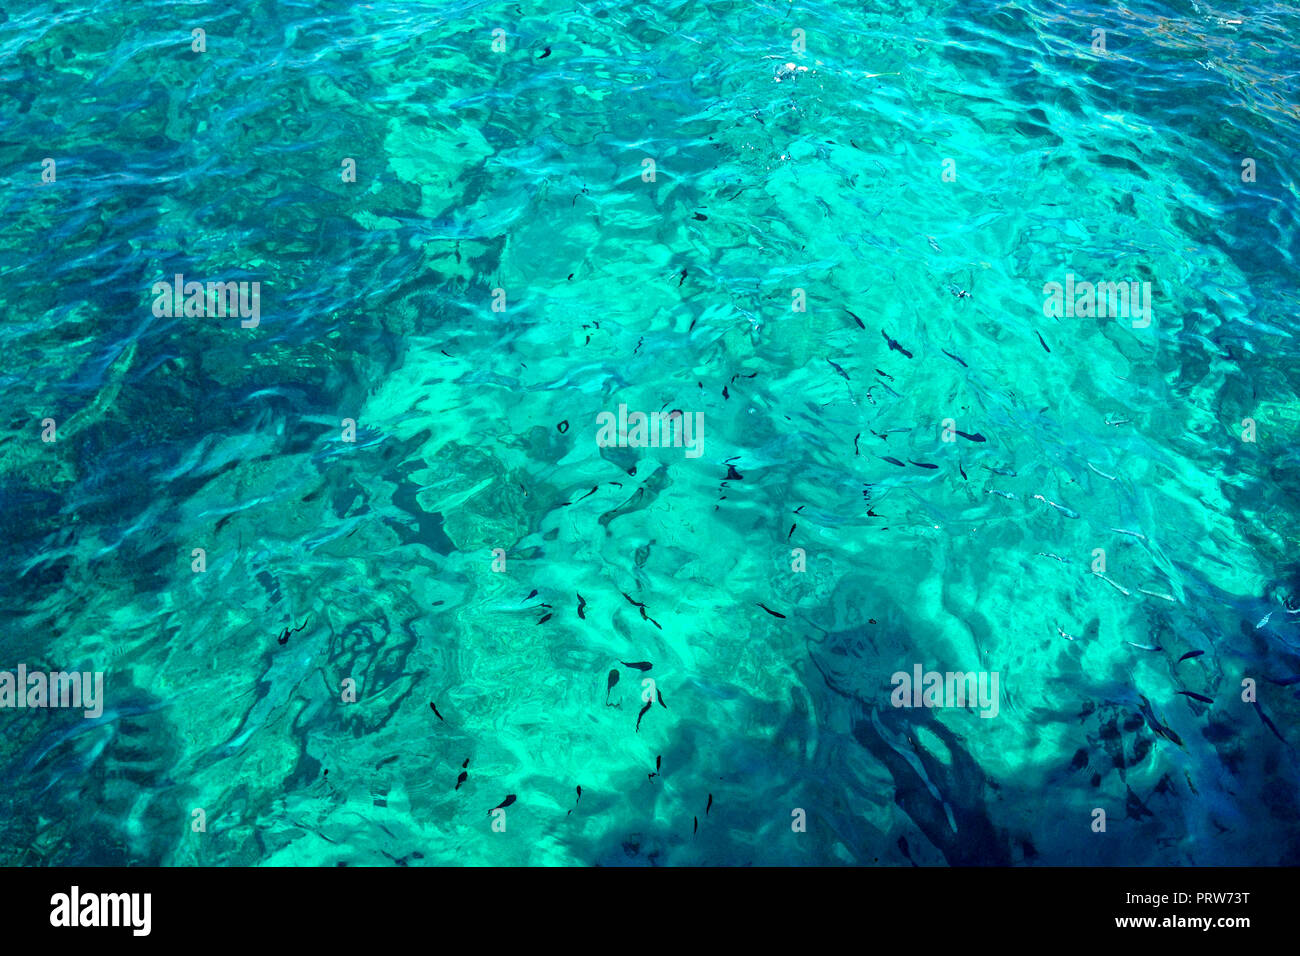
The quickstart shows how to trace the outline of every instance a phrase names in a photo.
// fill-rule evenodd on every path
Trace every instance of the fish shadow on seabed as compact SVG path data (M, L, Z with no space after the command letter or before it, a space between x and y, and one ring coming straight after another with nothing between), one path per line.
M853 707L852 734L887 770L895 783L895 802L953 866L1006 866L1012 863L1010 849L989 818L983 799L988 782L978 763L957 742L957 736L926 711L912 712L904 718L899 712L883 708L875 709L858 700ZM943 742L952 760L947 765L917 743L912 728L918 724ZM910 748L923 769L925 778L899 750L900 746ZM926 778L937 788L943 799L936 798ZM888 740L886 734L896 737L896 743Z

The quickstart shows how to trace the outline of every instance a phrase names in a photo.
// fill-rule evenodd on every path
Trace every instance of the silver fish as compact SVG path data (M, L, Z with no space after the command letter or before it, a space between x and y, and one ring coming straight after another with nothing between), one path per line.
M1048 504L1054 508L1062 512L1066 517L1076 519L1080 517L1078 513L1069 508L1048 499L1041 495L1034 495L1033 497Z
M1104 575L1093 571L1093 574L1112 586L1128 597L1131 592L1112 581Z

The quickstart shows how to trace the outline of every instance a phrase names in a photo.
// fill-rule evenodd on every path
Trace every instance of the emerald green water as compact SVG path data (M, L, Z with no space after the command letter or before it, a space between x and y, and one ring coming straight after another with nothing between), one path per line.
M0 860L9 865L1275 864L1300 862L1296 754L1300 649L1297 452L1296 9L1284 3L1237 10L1198 3L1075 6L1035 3L328 4L36 4L10 9L0 27L4 230L0 230L0 503L4 669L103 671L105 711L0 709ZM1151 283L1152 321L1044 314L1044 286L1067 279ZM891 674L924 670L998 673L997 709L891 707ZM599 446L597 416L619 408L702 415L702 450ZM261 319L155 314L154 283L259 281ZM644 677L662 694L637 724ZM501 833L489 811L513 794Z

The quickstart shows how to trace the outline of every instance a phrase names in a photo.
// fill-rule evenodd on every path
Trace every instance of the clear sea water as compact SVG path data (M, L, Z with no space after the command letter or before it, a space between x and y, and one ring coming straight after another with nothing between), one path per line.
M1298 8L1288 4L982 2L894 3L18 3L0 21L0 529L1 669L102 671L105 712L93 720L65 708L0 710L0 863L33 865L1297 864L1300 625L1300 351L1297 347ZM915 668L998 676L996 717L969 706L893 707L891 675ZM702 450L600 446L597 416L619 408L702 416ZM260 319L156 314L154 284L185 279L260 283ZM1121 316L1047 315L1045 285L1077 281L1150 283L1150 325Z

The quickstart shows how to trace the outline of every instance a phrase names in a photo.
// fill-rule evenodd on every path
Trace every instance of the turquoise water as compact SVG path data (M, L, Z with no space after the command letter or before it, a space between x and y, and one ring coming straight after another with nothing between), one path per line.
M103 714L15 708L0 712L0 861L13 865L1275 864L1300 862L1296 683L1300 668L1296 157L1297 8L1016 3L164 4L10 4L0 30L2 116L0 559L6 620L0 669L103 672ZM915 668L998 678L988 706L894 707L892 675ZM598 417L620 408L698 421L698 448L601 447ZM1149 289L1150 317L1050 314L1045 286L1074 279ZM260 283L257 317L171 310L154 284L185 281Z

